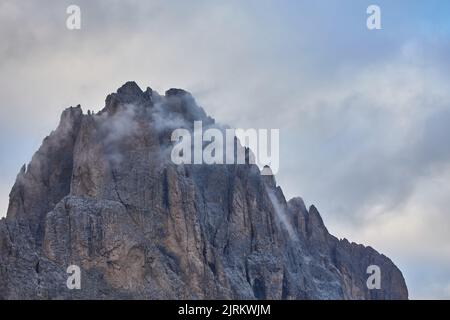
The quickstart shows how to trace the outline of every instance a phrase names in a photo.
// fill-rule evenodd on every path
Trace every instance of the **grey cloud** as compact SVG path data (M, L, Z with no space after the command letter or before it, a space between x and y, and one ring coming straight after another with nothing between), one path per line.
M297 143L308 157L296 156L297 150L285 149L284 157L287 171L298 171L298 180L309 182L307 186L312 199L327 203L326 211L338 215L352 215L357 219L362 207L382 201L387 205L400 204L406 198L416 179L426 174L433 167L449 160L449 148L443 138L449 133L445 123L450 107L450 96L445 85L448 81L445 75L438 75L429 71L430 67L417 67L417 63L405 63L398 59L393 70L389 64L363 70L364 75L335 79L335 85L298 101L305 106L294 117L289 114L288 125L284 134L294 137L289 142ZM327 172L321 171L319 167L327 167ZM325 193L327 200L322 197Z
M417 206L417 185L434 178L450 160L447 139L449 135L448 59L448 38L428 35L413 26L423 22L421 10L409 1L381 1L385 26L382 33L367 33L364 21L365 5L371 1L330 1L313 4L309 1L260 2L161 1L77 1L82 9L82 30L72 33L65 28L65 9L72 1L7 1L0 3L0 62L1 126L0 153L11 155L8 159L1 159L1 187L3 203L21 165L29 160L42 138L56 126L60 113L65 107L79 103L85 108L100 110L106 93L111 92L128 80L135 80L142 86L150 85L159 91L172 87L181 87L191 92L210 115L233 127L281 128L281 171L276 179L289 197L300 195L309 203L315 203L332 231L343 234L356 226L366 227L374 214L392 222L399 211L410 222L406 212ZM429 208L441 213L423 229L418 229L416 236L428 245L438 243L427 231L448 220L448 204L439 197L428 194ZM407 246L399 232L395 255L401 262L411 288L418 293L424 284L415 276L423 266L420 260L402 256L402 248ZM428 282L438 283L449 274L435 272L442 260L435 260ZM354 234L355 241L376 241L366 234ZM378 242L380 251L388 253L393 244ZM429 294L443 295L445 289L427 289ZM176 119L170 119L170 125L180 125ZM113 129L121 132L124 126Z

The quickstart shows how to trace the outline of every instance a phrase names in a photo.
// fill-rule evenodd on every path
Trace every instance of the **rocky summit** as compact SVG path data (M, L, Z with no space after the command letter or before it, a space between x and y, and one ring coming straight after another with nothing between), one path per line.
M105 107L97 113L83 112L80 106L67 108L62 114L59 126L46 138L27 166L23 166L11 191L7 216L0 221L0 298L5 299L408 299L407 287L401 272L390 259L371 248L334 237L327 230L317 209L313 206L307 209L301 198L286 199L273 176L261 175L260 169L254 164L200 165L176 165L170 160L171 132L180 127L191 129L194 121L202 121L204 126L219 127L196 103L190 93L180 89L170 89L163 96L148 88L143 92L134 82L128 82L106 99ZM68 267L74 265L80 268L80 288L68 287ZM368 288L368 270L373 264L381 271L379 288Z

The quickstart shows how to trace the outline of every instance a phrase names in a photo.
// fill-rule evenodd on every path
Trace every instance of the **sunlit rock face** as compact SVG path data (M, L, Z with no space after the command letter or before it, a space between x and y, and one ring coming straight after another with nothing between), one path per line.
M28 165L22 168L12 189L7 218L0 221L0 298L7 299L104 299L407 299L408 294L403 275L390 259L371 248L335 238L329 234L316 208L307 209L300 197L287 201L272 176L263 176L256 165L248 164L210 165L176 165L170 161L171 133L177 127L192 129L193 121L202 121L204 126L216 126L215 121L200 108L190 94L180 89L170 89L162 96L149 88L143 92L134 82L129 82L107 97L105 108L96 114L83 112L79 106L64 111L58 128L47 137ZM65 283L70 275L65 272L71 264L81 268L81 289L69 289ZM367 284L369 264L379 266L381 271L380 289L368 289Z

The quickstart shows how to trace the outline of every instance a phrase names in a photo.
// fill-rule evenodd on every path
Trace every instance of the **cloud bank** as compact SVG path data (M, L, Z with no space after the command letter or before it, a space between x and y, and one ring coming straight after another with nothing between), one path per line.
M136 80L141 87L151 86L160 93L173 86L189 90L211 116L233 127L250 128L280 128L281 160L278 181L288 198L298 195L318 207L329 229L333 233L374 247L393 258L405 275L412 298L450 298L449 243L450 146L447 141L450 134L450 94L449 85L450 24L446 15L450 6L447 1L378 1L382 14L382 30L367 31L365 10L371 1L329 1L318 3L310 1L153 1L78 1L82 16L82 29L71 32L65 28L66 10L71 1L22 1L5 0L0 3L0 91L2 102L0 110L0 195L1 214L6 212L8 193L21 166L28 161L46 134L56 127L60 112L67 106L81 104L84 109L100 110L104 104L104 94L113 91L128 80Z

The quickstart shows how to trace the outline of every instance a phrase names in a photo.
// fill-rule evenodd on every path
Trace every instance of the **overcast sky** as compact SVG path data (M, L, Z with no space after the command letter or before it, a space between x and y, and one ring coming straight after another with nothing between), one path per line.
M316 204L330 232L342 238L372 246L392 259L403 272L412 298L450 298L450 59L450 1L382 1L378 0L302 1L111 1L29 1L1 0L0 8L0 217L6 214L9 192L20 167L29 161L46 135L57 126L61 111L68 106L81 104L84 110L100 110L103 106L105 97L129 80L134 80L143 88L149 86L162 93L173 86L191 91L201 106L219 122L240 128L279 128L281 143L280 168L277 178L287 197L302 196L307 204ZM70 31L66 27L66 7L75 3L81 7L81 30ZM381 7L382 29L369 31L366 26L366 9L372 3Z

